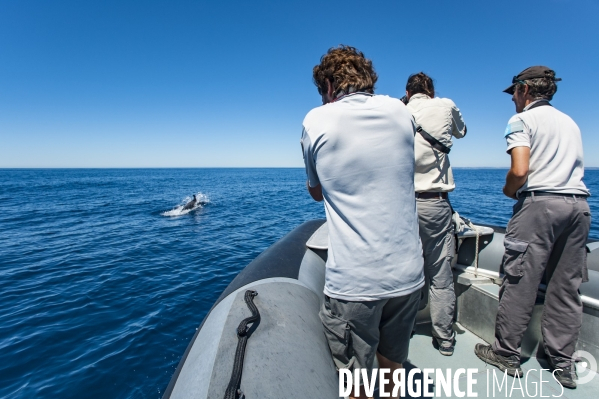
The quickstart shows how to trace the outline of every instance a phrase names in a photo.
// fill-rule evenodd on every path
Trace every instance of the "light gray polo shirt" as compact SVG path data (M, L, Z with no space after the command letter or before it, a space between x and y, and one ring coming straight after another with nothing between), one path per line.
M306 169L310 186L322 186L329 232L329 244L324 293L333 298L351 301L368 301L407 295L424 285L422 249L419 238L413 179L414 167L414 127L410 113L399 100L385 96L376 96L354 93L337 101L312 109L304 119L302 144Z
M527 106L524 111L513 116L509 121L505 133L508 154L515 147L530 147L529 175L524 185L518 189L517 194L523 191L539 191L556 193L590 195L589 191L583 182L584 171L583 158L583 150L580 129L570 117L549 105L537 106L529 109L539 101L535 101Z

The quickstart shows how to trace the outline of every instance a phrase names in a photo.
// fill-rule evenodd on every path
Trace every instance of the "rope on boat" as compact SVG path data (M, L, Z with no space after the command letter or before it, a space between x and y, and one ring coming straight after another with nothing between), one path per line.
M474 273L475 277L478 277L478 262L479 246L479 242L480 232L474 224L468 219L463 218L465 221L468 227L472 229L476 234L475 254L474 263L475 272Z
M241 321L237 329L238 343L235 355L233 368L230 380L223 399L244 399L245 395L240 389L246 345L249 338L259 323L260 321L260 314L256 306L253 301L254 297L258 295L258 292L253 290L246 290L244 300L252 314L253 315Z

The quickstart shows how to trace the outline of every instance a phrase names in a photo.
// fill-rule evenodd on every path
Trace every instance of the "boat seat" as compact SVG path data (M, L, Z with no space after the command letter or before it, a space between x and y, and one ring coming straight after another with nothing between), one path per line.
M471 237L476 237L477 233L470 226L465 226L463 230L457 234L458 238L463 239ZM492 227L488 226L480 225L474 225L478 232L479 236L486 236L493 235L495 231Z
M306 246L311 249L322 250L327 250L329 242L328 241L328 224L329 223L325 222L316 230L306 243Z

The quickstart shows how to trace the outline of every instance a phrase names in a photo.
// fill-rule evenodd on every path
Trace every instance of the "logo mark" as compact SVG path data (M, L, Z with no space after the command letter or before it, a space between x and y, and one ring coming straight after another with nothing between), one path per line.
M589 382L594 378L595 374L592 370L597 370L597 362L593 355L586 351L578 350L573 354L572 359L576 361L575 366L578 376L577 384L585 384Z

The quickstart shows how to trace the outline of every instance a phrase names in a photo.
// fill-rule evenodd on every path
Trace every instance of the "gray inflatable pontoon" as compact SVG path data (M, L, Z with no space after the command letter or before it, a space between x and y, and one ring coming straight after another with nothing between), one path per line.
M247 290L258 291L254 303L260 312L260 321L255 324L245 350L241 387L246 399L315 398L338 398L339 382L318 314L323 295L324 277L328 240L327 226L323 219L304 223L267 249L238 274L217 300L197 331L184 354L164 394L164 398L222 399L232 375L238 342L237 329L241 321L252 314L243 298ZM406 368L479 368L480 380L478 384L479 397L485 397L485 364L474 355L473 349L476 342L493 342L499 288L502 278L500 267L503 254L504 229L490 226L476 226L478 233L478 257L476 257L476 232L468 229L460 234L458 255L454 268L457 301L456 322L456 351L453 357L442 357L433 346L430 334L430 319L426 297L417 316L417 332L410 344L410 353ZM599 358L599 242L589 242L588 264L590 281L581 286L581 299L584 305L583 324L577 347ZM540 325L545 285L541 284L536 307L522 346L523 369L547 368L543 355ZM595 397L599 386L599 378L566 394L571 398ZM547 389L559 395L560 389L554 381ZM590 363L588 373L597 373L597 366ZM552 380L550 372L546 371L545 380Z

